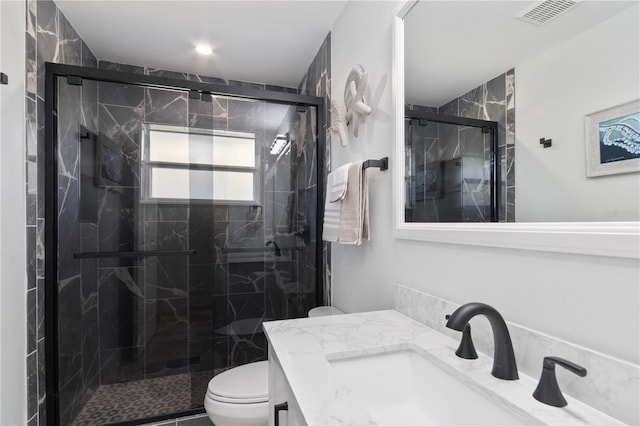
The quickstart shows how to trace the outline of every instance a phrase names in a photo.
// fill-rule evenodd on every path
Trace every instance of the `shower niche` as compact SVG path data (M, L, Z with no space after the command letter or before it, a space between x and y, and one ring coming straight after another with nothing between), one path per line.
M266 343L262 328L262 321L302 317L322 300L321 256L317 215L322 182L316 178L324 151L322 105L322 99L294 94L59 65L47 64L47 80L52 99L45 110L48 164L46 190L46 247L47 395L51 424L78 425L142 422L180 414L201 412L208 380L233 366L266 359Z

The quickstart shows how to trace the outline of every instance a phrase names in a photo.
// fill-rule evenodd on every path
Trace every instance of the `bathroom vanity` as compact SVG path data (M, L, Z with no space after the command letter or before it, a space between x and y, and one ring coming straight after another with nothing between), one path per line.
M274 353L270 344L269 352L269 425L276 425L276 409L280 414L278 424L283 426L288 425L302 425L306 424L292 390L288 383L281 365ZM277 410L276 406L280 406Z
M454 353L459 342L394 310L267 322L263 326L269 342L269 425L369 424L622 424L615 419L575 399L567 397L569 405L563 408L552 407L541 403L531 396L538 380L521 373L519 380L500 380L491 375L492 359L482 353L477 360L460 359Z

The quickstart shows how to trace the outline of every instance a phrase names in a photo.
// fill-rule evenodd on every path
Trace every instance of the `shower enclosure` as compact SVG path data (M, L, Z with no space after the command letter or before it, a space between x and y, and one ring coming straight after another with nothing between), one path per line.
M405 222L497 222L499 218L499 206L504 197L499 191L506 186L500 184L500 165L498 151L498 122L447 115L416 109L405 109Z
M47 419L49 424L88 425L148 421L201 411L208 380L225 369L266 358L266 341L261 328L262 321L301 317L322 302L321 206L324 139L323 99L283 92L70 66L46 64L45 221Z

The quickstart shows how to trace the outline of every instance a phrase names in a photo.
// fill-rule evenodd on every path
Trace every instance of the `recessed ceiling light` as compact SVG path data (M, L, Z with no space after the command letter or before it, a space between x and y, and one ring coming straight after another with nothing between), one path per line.
M203 44L200 44L196 45L196 51L201 54L204 55L211 55L212 53L212 49L210 46Z

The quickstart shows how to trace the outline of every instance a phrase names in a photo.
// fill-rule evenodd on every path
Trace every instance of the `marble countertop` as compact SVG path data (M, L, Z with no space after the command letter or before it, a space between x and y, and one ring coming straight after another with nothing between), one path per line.
M388 310L371 312L289 320L265 322L263 326L269 342L283 370L307 424L311 425L364 424L376 424L373 418L358 402L330 365L329 360L407 349L412 349L446 366L450 373L489 393L507 406L511 405L524 411L542 424L621 424L620 422L576 400L565 395L569 405L562 408L548 406L534 399L531 395L537 384L537 379L520 373L520 379L515 381L500 380L491 375L492 359L481 354L479 358L470 362L454 355L459 342L396 311Z

